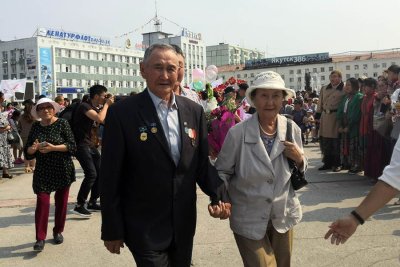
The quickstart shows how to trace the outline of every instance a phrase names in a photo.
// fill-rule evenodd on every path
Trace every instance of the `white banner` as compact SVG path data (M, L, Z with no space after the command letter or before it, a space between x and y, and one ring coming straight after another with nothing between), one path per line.
M25 93L25 91L26 83L27 79L18 79L20 80L14 79L16 80L2 80L0 84L0 91L4 93L6 98L12 97L15 96L15 92Z

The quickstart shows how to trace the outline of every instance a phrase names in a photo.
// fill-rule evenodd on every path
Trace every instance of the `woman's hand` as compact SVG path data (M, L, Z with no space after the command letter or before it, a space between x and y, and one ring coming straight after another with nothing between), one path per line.
M331 244L335 244L337 245L345 243L349 237L350 238L353 235L356 230L358 226L358 222L351 216L353 215L348 215L336 221L329 226L330 229L329 229L324 238L327 239L331 238Z
M28 154L32 155L33 154L39 149L39 143L38 139L36 139L33 144L29 147L28 148Z
M284 154L286 157L291 159L296 162L297 167L301 167L303 163L303 154L300 148L294 143L286 141L284 141L282 142L285 147Z
M229 203L225 203L220 201L218 205L213 205L209 204L208 207L209 215L215 218L220 218L221 220L229 218L231 213L231 204Z
M11 130L11 126L10 125L6 125L8 126L2 127L0 129L0 133L3 133L8 131Z
M54 147L56 147L52 144L47 142L43 142L38 145L38 148L39 152L44 154L48 153L52 151L54 151Z

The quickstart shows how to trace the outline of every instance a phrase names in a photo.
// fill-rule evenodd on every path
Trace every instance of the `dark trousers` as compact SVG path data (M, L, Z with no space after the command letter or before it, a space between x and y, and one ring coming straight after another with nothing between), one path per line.
M133 249L129 242L126 242L126 244L130 250L135 260L137 267L190 267L191 263L193 243L193 239L192 241L184 245L176 246L173 242L166 250L160 251L140 251Z
M323 155L323 163L329 167L336 167L341 165L340 158L340 138L332 138L320 137L320 145L321 151Z
M91 193L89 202L96 202L99 197L99 185L98 185L101 157L98 149L84 144L77 145L76 157L78 160L84 172L84 178L77 196L77 204L81 205L85 204L90 191Z
M36 240L45 240L47 235L48 220L49 216L50 200L50 193L41 192L37 194L37 199L35 215ZM62 233L64 229L67 211L67 207L69 191L69 186L62 189L56 191L54 196L55 202L55 225L53 229L53 233Z

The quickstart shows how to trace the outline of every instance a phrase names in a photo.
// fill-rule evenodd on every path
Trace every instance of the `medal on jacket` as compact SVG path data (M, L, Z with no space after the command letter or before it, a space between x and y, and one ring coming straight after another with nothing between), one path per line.
M155 134L156 132L157 134L158 130L156 126L158 125L156 123L152 123L150 124L151 130L150 128L151 133Z
M147 127L145 126L141 127L139 127L140 135L140 140L142 141L146 141L147 139L147 134L146 130L147 132Z
M144 132L140 134L140 140L142 141L146 141L147 139L147 134L148 133Z
M194 146L195 146L195 142L197 134L196 133L195 129L193 129L185 127L185 131L188 135L191 140L191 145Z

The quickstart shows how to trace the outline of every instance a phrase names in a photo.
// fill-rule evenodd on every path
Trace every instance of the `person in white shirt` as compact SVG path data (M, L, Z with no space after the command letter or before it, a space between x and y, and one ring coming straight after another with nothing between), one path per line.
M349 214L337 220L330 225L328 231L325 236L325 240L331 238L331 243L337 245L345 243L354 233L359 225L365 223L363 222L385 205L399 193L400 189L400 141L397 140L392 156L390 164L384 170L382 176L380 176L378 181L367 196L358 207Z

